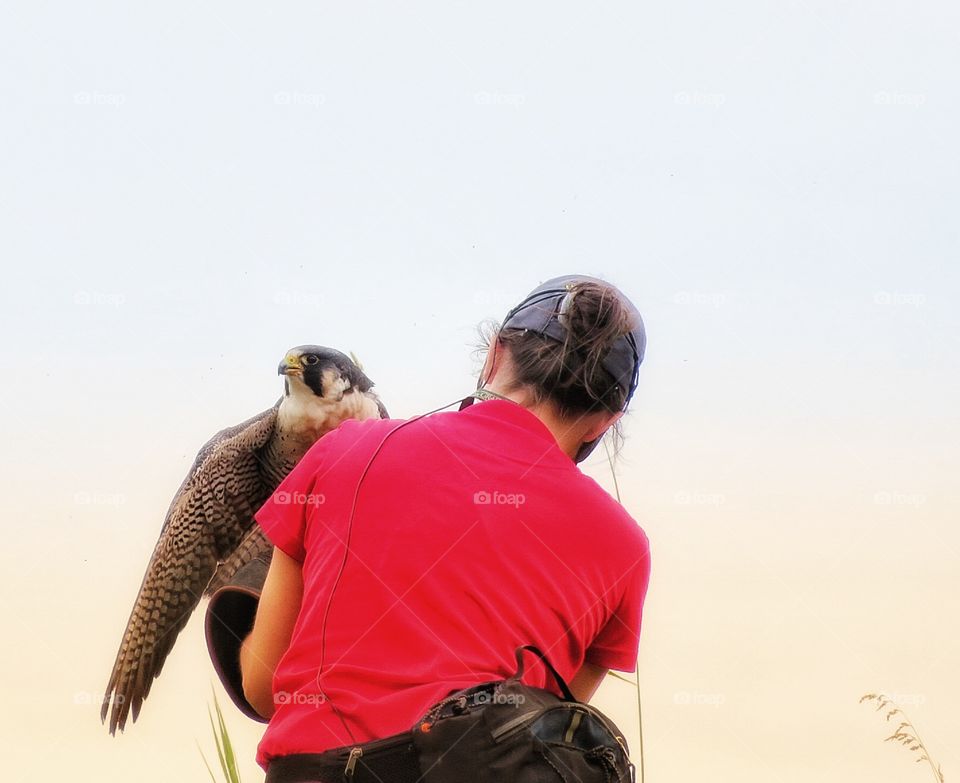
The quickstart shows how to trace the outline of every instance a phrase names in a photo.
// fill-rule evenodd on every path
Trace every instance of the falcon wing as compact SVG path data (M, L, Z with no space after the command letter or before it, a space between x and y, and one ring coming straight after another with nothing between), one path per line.
M371 390L365 393L374 399L378 408L380 419L389 419L390 417L384 404L378 395Z
M227 585L240 568L264 554L272 555L273 545L265 535L260 527L251 521L251 527L241 542L218 567L203 593L205 597L211 596L221 587ZM388 419L389 415L381 399L372 390L364 393L376 402L381 419Z
M219 432L203 447L168 509L161 533L146 570L120 646L102 704L101 718L103 722L112 703L109 731L113 736L117 727L123 730L129 713L134 721L177 636L186 624L219 562L233 550L248 530L256 510L268 498L272 488L266 486L260 472L258 451L268 442L275 429L278 405L236 426Z
M221 587L229 583L239 569L263 554L272 554L273 546L259 525L254 524L237 547L233 551L217 568L215 573L203 593L207 597L211 596Z

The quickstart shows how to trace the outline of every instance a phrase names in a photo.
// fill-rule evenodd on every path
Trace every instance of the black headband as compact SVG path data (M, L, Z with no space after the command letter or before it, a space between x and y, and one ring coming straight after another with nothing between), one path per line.
M637 388L640 366L645 352L646 342L645 328L641 316L634 306L618 289L602 280L582 275L568 275L551 279L537 287L519 304L508 312L500 328L526 329L564 343L567 333L563 322L566 308L570 301L574 284L581 282L595 282L611 290L631 313L635 322L634 328L616 340L614 344L603 358L601 364L611 377L627 391L624 403L624 411Z

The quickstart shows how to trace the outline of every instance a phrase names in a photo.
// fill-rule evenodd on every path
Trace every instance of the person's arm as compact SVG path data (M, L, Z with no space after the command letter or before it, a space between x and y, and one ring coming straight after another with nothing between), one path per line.
M585 662L569 684L569 688L578 701L586 703L590 700L607 674L609 669Z
M271 562L263 587L253 628L242 643L239 656L244 696L257 712L268 720L275 710L272 688L273 675L280 659L288 648L301 605L303 589L302 564L275 546Z
M589 643L584 656L584 668L591 667L593 672L612 670L624 672L633 672L638 661L639 636L642 623L643 608L649 583L650 569L649 542L644 532L635 524L627 529L634 541L627 539L622 542L619 551L626 554L626 564L618 567L620 573L610 594L620 593L619 598L611 600L612 610L599 632ZM590 675L581 671L573 679L582 676L587 679L587 687L600 685Z

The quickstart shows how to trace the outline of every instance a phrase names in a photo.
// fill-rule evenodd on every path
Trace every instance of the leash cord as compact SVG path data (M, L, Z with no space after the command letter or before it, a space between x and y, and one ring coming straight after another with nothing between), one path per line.
M429 415L443 410L457 403L461 403L467 398L461 398L435 409L406 420L386 433L366 463L357 482L348 519L343 556L325 607L321 629L321 645L320 660L315 680L318 689L326 702L328 702L346 731L352 743L357 744L354 736L339 710L325 691L320 681L325 659L326 633L327 622L335 592L339 584L345 568L350 550L350 542L354 517L361 484L370 467L389 437L402 428Z
M637 700L638 727L640 760L640 783L644 783L644 759L643 736L643 730L640 683L639 676L639 664L637 664L635 674L635 684ZM622 505L621 497L616 473L611 453L606 438L603 442L613 480L615 493L618 502Z

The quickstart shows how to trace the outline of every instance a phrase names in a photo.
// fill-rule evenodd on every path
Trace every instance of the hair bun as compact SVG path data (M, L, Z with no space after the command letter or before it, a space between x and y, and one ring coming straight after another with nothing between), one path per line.
M567 284L567 291L558 305L552 302L550 308L556 307L556 321L561 327L562 336L549 336L535 329L507 326L499 330L497 339L509 349L513 371L512 388L526 387L537 401L548 399L556 405L561 416L570 417L599 410L617 413L624 408L629 392L628 384L621 378L614 378L603 365L616 341L635 327L633 311L613 286L598 280L579 280Z
M568 292L561 303L558 319L566 329L570 338L565 345L566 352L573 351L590 360L590 365L598 364L618 339L630 331L633 325L631 314L612 287L591 281L582 281L568 286Z

